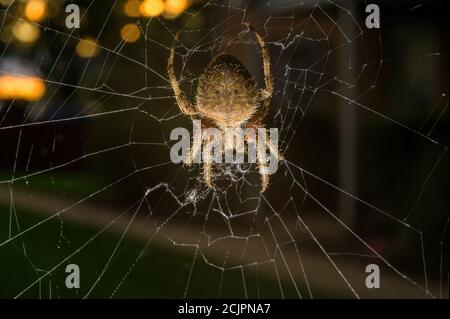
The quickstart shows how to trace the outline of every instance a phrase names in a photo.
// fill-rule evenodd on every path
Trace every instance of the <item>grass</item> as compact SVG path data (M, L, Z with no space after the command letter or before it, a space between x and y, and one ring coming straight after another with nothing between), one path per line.
M205 263L200 256L194 261L194 250L184 253L161 246L153 242L148 245L140 239L125 237L114 254L105 271L101 274L121 237L107 230L101 233L96 226L83 226L63 221L57 217L39 224L48 214L41 214L17 206L11 211L8 203L0 203L0 298L9 298L19 295L24 298L79 298L85 296L98 279L96 286L88 295L92 298L180 298L184 296L195 298L213 298L217 297L244 298L281 298L280 283L273 277L268 277L258 273L256 267L246 268L243 273L241 269L222 271ZM23 189L32 193L50 194L56 198L83 198L101 188L101 181L79 174L68 172L51 173L53 174L40 174L14 182L14 189ZM66 276L65 267L73 262L80 267L81 289L68 289L65 285ZM284 297L298 298L296 291L289 283L281 283ZM0 180L8 180L12 177L0 171ZM38 224L38 226L8 241L12 237ZM23 172L16 172L15 177L27 175ZM301 291L302 295L307 295L306 291Z
M55 218L45 222L8 242L10 223L10 209L6 206L0 206L0 241L5 244L0 246L0 298L14 297L23 292L19 297L28 298L76 298L83 297L97 280L120 238L107 231L99 234L99 229L88 227L81 227ZM223 272L204 263L202 258L197 258L191 274L194 253L185 254L151 243L146 250L144 242L125 237L108 267L89 296L93 298L106 298L111 296L119 298L180 298L184 296L189 276L190 282L187 291L187 297L223 298L228 297L244 298L246 289L247 297L276 298L281 297L278 281L258 275L254 269L248 269L244 272L245 278L245 289L241 270L228 270ZM12 214L11 237L40 222L42 218L39 214L17 208ZM65 285L66 274L65 267L72 262L80 267L81 288L77 289L68 289ZM287 286L283 286L284 297L296 297L295 291Z
M67 197L80 198L86 197L96 191L103 186L101 180L91 175L87 176L86 173L72 172L58 172L44 173L32 175L34 172L18 171L12 176L10 172L0 171L0 181L7 181L24 176L31 176L14 181L14 188L22 189L26 190L30 189L34 192L38 192Z

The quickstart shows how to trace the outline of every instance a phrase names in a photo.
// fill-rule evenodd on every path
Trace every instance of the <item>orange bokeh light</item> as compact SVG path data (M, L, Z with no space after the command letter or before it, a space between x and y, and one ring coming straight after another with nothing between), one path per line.
M40 29L34 25L28 22L24 21L19 21L14 24L12 28L12 32L16 39L21 42L25 44L30 44L34 42L39 38L40 34Z
M80 57L85 58L91 58L97 56L100 52L100 50L97 43L95 39L89 37L85 37L87 38L80 39L76 47L76 52Z
M6 75L2 75L0 78L0 100L10 100L14 99L30 101L36 101L42 98L45 93L46 89L43 80L37 77L26 76Z
M166 0L164 10L165 16L169 17L170 18L174 18L178 16L182 13L187 9L189 5L189 1L187 0Z
M123 26L121 30L121 36L122 40L126 42L133 43L137 41L140 38L141 34L139 27L135 24L131 23Z
M140 11L143 16L148 17L155 17L160 15L164 10L164 2L161 0L144 0L140 7Z
M140 8L141 2L138 0L129 0L125 3L124 7L124 11L127 16L132 17L139 17L140 13Z
M25 3L24 15L28 20L38 22L36 21L40 21L45 17L47 9L47 4L46 0L28 0L26 4Z

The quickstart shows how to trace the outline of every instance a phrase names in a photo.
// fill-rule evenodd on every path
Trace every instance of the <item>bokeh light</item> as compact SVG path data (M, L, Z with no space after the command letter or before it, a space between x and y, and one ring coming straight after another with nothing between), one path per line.
M0 100L11 100L13 99L31 101L36 101L42 98L45 93L46 89L43 80L37 77L31 77L11 75L2 75L0 78Z
M141 34L139 27L135 24L131 23L123 26L121 30L121 36L122 40L126 42L133 43L137 41L140 38Z
M174 18L178 16L182 13L187 9L189 5L189 1L187 0L166 0L164 8L164 16L167 18Z
M40 34L40 29L34 25L25 21L18 21L18 22L14 24L12 28L12 32L16 39L21 42L26 44L30 44L33 43L39 38Z
M129 0L125 3L124 8L125 15L126 15L130 17L139 17L140 15L140 9L141 1L139 0Z
M28 0L26 4L25 3L24 15L28 20L37 22L43 20L46 15L47 8L47 4L46 0Z
M85 58L90 58L94 57L98 55L100 51L97 44L96 40L92 38L88 37L81 39L78 43L76 47L76 52L80 57Z
M158 16L162 13L164 12L165 6L163 1L161 0L144 0L140 7L140 12L143 16L148 17L154 17Z

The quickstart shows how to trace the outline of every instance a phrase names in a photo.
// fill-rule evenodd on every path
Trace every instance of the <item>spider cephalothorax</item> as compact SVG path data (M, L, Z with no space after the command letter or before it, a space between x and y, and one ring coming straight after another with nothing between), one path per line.
M257 89L255 81L248 71L238 59L231 55L222 53L215 57L201 75L199 79L195 104L191 104L183 95L178 85L173 66L176 40L178 42L178 34L172 47L168 63L168 71L177 103L181 111L193 119L202 119L221 130L222 134L228 129L247 128L262 128L262 121L267 113L273 91L269 55L265 44L261 36L255 31L256 37L261 48L266 85L265 89ZM258 142L257 157L261 179L261 191L264 192L268 185L268 174L265 161L265 153L268 145L269 150L277 159L281 158L276 147L269 140L263 148ZM212 163L210 154L205 154L206 159L204 163L204 178L207 185L212 186L211 174L212 170ZM197 156L201 149L201 145L193 145L189 155L185 162L191 165L192 159ZM230 149L234 151L233 143L224 143L225 150ZM238 148L237 152L245 151ZM253 30L248 24L248 28Z

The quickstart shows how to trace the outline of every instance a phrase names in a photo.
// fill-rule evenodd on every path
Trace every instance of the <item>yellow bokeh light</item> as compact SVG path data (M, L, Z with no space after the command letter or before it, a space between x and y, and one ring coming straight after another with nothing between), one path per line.
M164 8L165 17L174 18L178 16L186 10L189 5L189 1L187 0L166 0Z
M12 28L12 32L16 39L24 43L32 43L36 41L39 37L40 36L40 32L39 28L34 25L24 21L20 21L16 23L15 23L13 27Z
M85 58L90 58L94 57L98 55L100 51L98 47L97 43L94 39L87 37L85 38L80 40L77 45L76 48L76 52L80 57Z
M47 4L46 0L28 0L25 6L24 13L24 15L28 20L38 22L36 21L40 21L45 17L47 9Z
M140 12L143 16L148 17L152 17L159 16L164 10L164 2L161 0L144 0L140 7Z
M140 9L141 1L139 0L129 0L125 3L124 10L125 14L130 17L139 17L140 13Z
M130 23L122 27L121 32L121 38L126 42L133 43L137 41L140 38L141 34L140 30L138 26L132 23Z
M14 99L30 101L36 101L42 98L45 93L46 89L43 80L37 77L22 76L8 75L0 76L0 100L10 100Z

